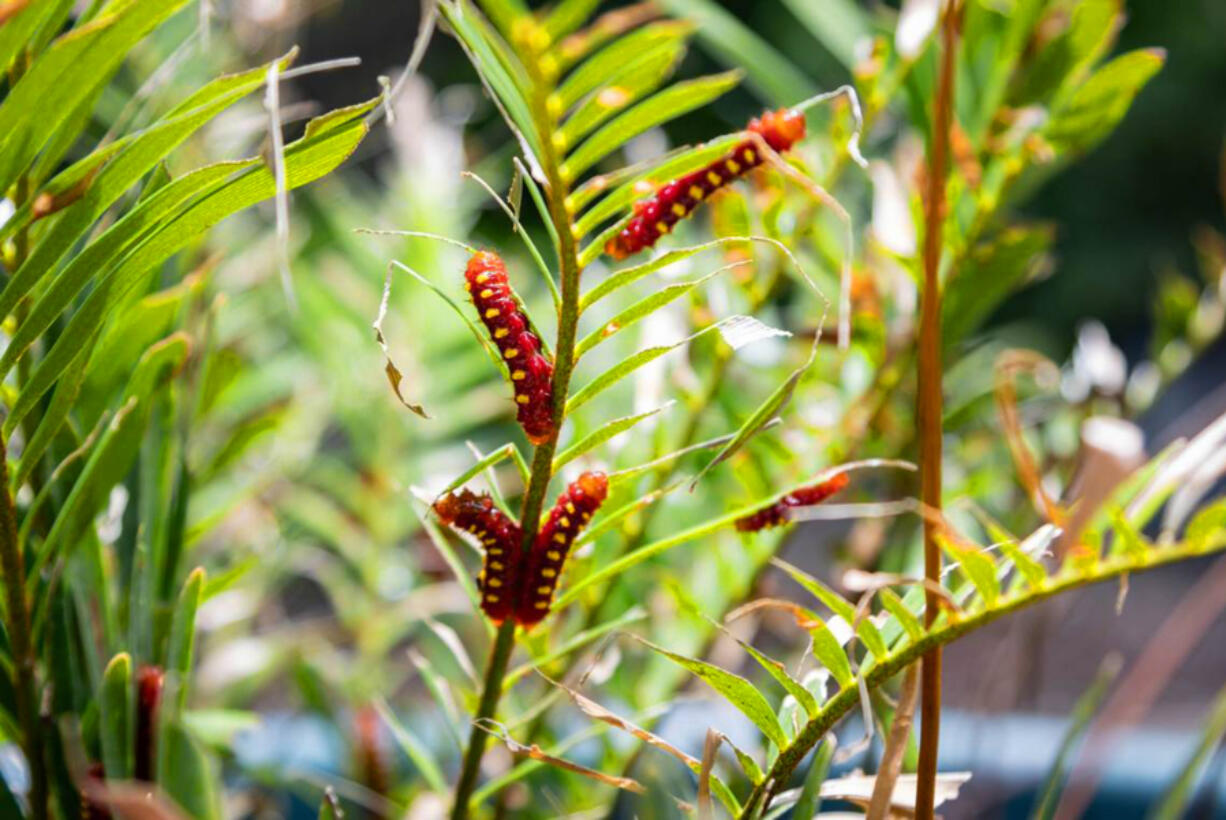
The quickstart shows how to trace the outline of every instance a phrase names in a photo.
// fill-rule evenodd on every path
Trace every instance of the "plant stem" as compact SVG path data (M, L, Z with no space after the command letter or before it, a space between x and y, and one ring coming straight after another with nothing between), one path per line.
M525 62L532 84L532 113L543 147L539 162L545 178L545 193L550 219L558 237L561 293L553 382L553 431L549 439L535 448L529 481L521 508L520 521L524 535L523 548L525 556L531 549L538 531L545 495L552 477L552 464L562 423L573 368L579 310L579 283L581 271L571 217L565 206L568 189L560 170L561 162L552 139L555 122L547 106L550 83L541 73L537 54L527 54ZM468 816L469 802L478 780L481 761L489 735L481 725L495 717L514 644L515 622L509 619L500 626L487 663L482 692L455 791L451 820L462 820Z
M917 420L919 431L919 463L921 475L921 500L932 509L941 510L942 417L941 292L940 270L957 38L959 1L947 0L941 27L941 63L937 84L924 204L925 228L923 255L924 283L922 292L918 352ZM941 694L941 652L939 644L924 655L921 667L921 730L915 815L918 820L932 820L937 772ZM936 519L926 516L923 523L925 577L939 584L942 561ZM931 627L938 614L938 599L932 589L926 589L925 625Z

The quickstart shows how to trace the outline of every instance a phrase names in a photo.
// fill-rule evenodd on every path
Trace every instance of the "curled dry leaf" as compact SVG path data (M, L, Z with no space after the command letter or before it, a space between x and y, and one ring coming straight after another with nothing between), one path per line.
M398 400L408 409L423 418L430 418L422 406L413 404L405 399L400 387L403 377L401 370L396 366L391 357L390 351L383 332L382 325L387 313L390 297L392 269L389 268L385 279L383 291L377 316L372 324L377 342L382 350L385 360L385 372L389 383Z
M545 677L550 683L567 694L576 707L587 716L610 725L628 733L650 745L671 755L693 770L698 771L700 767L700 761L682 751L656 735L621 717L610 711L603 706L562 683Z
M537 744L525 745L513 740L503 725L490 719L483 719L476 722L476 726L502 741L511 753L523 755L531 759L584 776L613 787L641 794L646 791L642 784L631 778L611 775L547 754Z
M708 728L704 743L703 756L699 776L697 799L697 815L700 820L712 820L714 813L711 797L710 783L711 775L716 759L722 736L719 732L712 728Z

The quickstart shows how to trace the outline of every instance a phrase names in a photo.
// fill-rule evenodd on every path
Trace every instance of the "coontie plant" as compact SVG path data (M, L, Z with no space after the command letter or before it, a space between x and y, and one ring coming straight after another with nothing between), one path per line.
M1002 210L1059 163L1103 138L1162 59L1152 51L1124 55L1098 69L1114 18L1106 8L1065 17L1037 2L1015 19L953 3L942 12L942 33L914 41L874 39L870 59L855 66L859 89L801 95L751 121L746 130L625 166L614 157L637 152L635 137L722 96L740 80L739 72L666 85L689 29L642 5L615 11L582 28L592 4L566 1L543 11L494 0L438 4L442 24L464 49L518 148L506 202L478 178L512 222L537 276L522 277L495 252L412 229L400 234L458 244L468 252L449 275L393 263L388 278L405 272L440 296L489 356L531 452L509 442L427 493L426 529L489 626L490 644L450 800L452 817L466 817L488 799L507 811L516 782L553 768L639 794L647 788L630 774L637 756L603 755L620 773L591 767L560 756L580 738L541 748L560 696L600 723L625 731L680 760L697 779L697 811L709 815L713 798L735 817L811 815L819 792L859 799L848 784L823 783L833 743L822 744L842 717L859 706L871 726L878 690L906 674L886 757L900 760L917 694L923 702L924 731L914 811L930 817L940 783L936 765L941 646L991 621L1070 589L1223 549L1219 502L1155 545L1141 534L1157 510L1221 436L1220 426L1119 478L1074 510L1045 491L1016 415L1016 373L1047 371L1012 354L1001 354L996 386L1007 469L1015 463L1022 497L1035 500L1041 524L1023 539L982 510L975 520L942 511L942 359L957 349L1007 294L1031 275L1048 238L1045 229L1009 226ZM638 691L639 717L622 717L575 690L584 649L636 622L651 583L662 583L695 627L638 641L665 666L644 665L656 696L671 694L683 679L657 670L675 668L704 681L762 732L764 758L734 747L736 766L721 775L714 764L725 734L713 729L701 761L646 728L656 717ZM857 578L858 604L790 565L778 563L830 613L750 593L781 541L772 531L797 519L915 514L924 526L924 577L888 572ZM816 668L799 677L746 642L742 647L786 696L777 708L756 684L700 657L723 630L704 618L704 592L667 579L665 553L731 537L742 552L739 587L717 604L731 620L782 608L807 635ZM836 199L846 165L867 167L858 147L863 123L874 123L904 89L928 143L919 194L909 202L896 170L877 163L871 234L859 242L850 209ZM872 362L873 382L848 400L838 433L807 442L822 458L778 459L779 441L804 442L794 400L859 358ZM737 351L792 335L763 320L779 309L808 338L751 405L727 385ZM690 371L674 381L689 412L679 426L639 399L659 359L684 346ZM851 489L851 476L863 468L904 497L882 504L828 506L837 492L870 493L874 483ZM808 120L818 101L834 105L819 173L804 143L815 134ZM483 493L468 486L509 461L523 486L516 511L493 480ZM958 98L953 78L974 59L989 72L976 107ZM520 760L514 767L479 786L490 737L498 737ZM651 285L670 266L691 267L702 254L722 253L725 263L692 280ZM886 767L862 802L872 816L890 810L898 769ZM890 431L883 421L917 384L914 439ZM690 306L690 325L681 342L660 343L658 327L681 300ZM920 293L920 317L880 293L888 275ZM481 565L473 583L464 558L429 519L461 533ZM407 726L393 725L416 766L439 770ZM923 491L915 500L908 480L910 443L917 442ZM890 457L848 461L869 432ZM749 499L717 509L735 469ZM707 207L715 239L683 244ZM703 439L713 401L734 426ZM1062 43L1046 49L1040 25L1066 23ZM623 350L574 390L593 360L613 347ZM702 34L730 42L747 33L724 25ZM389 358L388 375L400 395L405 377ZM750 79L769 87L761 64L748 66ZM811 760L801 789L789 789L805 760ZM890 310L906 334L883 332ZM632 326L650 343L644 348L628 342ZM523 666L510 666L517 646L530 656ZM910 211L921 214L922 254ZM561 484L555 507L545 510L551 487ZM1046 117L1022 116L1026 106L1045 109ZM636 412L616 416L630 395ZM922 657L929 673L912 677Z

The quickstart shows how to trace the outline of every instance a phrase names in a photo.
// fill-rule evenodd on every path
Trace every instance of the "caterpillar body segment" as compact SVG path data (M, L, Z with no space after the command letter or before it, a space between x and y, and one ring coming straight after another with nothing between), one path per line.
M437 500L433 506L439 520L451 527L470 533L480 541L484 551L483 567L478 577L478 587L481 595L480 604L484 613L496 624L514 616L519 595L520 569L523 563L522 548L523 535L521 527L502 512L487 494L476 494L466 489L456 493L450 493Z
M566 560L575 540L608 496L608 478L601 472L584 472L563 492L541 526L529 559L517 620L524 628L530 628L549 614L553 597Z
M710 195L763 163L764 158L755 139L746 139L708 165L662 186L650 197L635 203L633 217L622 231L606 243L605 252L616 259L623 259L653 246L661 236L670 232L679 221L687 217ZM750 122L747 130L757 134L776 152L786 152L805 135L805 122L803 114L796 110L782 109L768 112Z
M756 532L789 523L790 519L787 512L791 508L813 506L819 504L845 488L849 482L849 474L845 471L817 484L795 490L777 501L737 520L734 525L739 532Z
M470 258L465 273L465 286L482 322L506 364L511 377L518 421L531 442L538 444L547 440L553 431L553 398L552 394L553 362L543 353L540 340L533 331L526 315L510 289L505 265L499 256L491 252L479 251Z

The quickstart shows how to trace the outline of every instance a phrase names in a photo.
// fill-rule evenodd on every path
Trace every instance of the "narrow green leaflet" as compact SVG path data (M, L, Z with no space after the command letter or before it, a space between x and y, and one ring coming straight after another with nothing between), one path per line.
M1007 540L1000 543L1000 548L1002 552L1014 565L1031 590L1040 589L1047 577L1047 573L1041 564L1021 550L1015 542Z
M565 121L558 132L558 143L563 147L575 145L595 128L632 103L636 102L661 86L672 72L684 53L682 43L670 43L665 47L654 50L623 66L620 71L609 77L606 85L586 98Z
M206 580L204 568L198 567L189 574L181 592L172 617L165 668L176 678L176 712L181 713L186 703L195 639L195 626L196 614L203 597Z
M575 354L576 360L606 340L666 305L685 295L698 286L703 284L717 274L723 272L724 267L698 279L668 285L621 311L585 337L576 346Z
M620 361L611 368L598 376L575 393L567 402L566 411L568 415L639 368L687 343L691 339L686 339L670 345L653 346L640 351Z
M82 101L90 98L110 80L134 45L186 4L188 0L132 0L113 4L109 13L58 38L35 62L0 105L0 191L8 190L21 172L78 108Z
M671 250L654 257L650 260L619 271L603 279L581 296L580 303L580 310L585 311L598 301L606 296L670 265L688 258L701 251L713 247L715 243L705 243L701 245Z
M533 164L540 164L538 159L542 154L540 142L535 130L526 96L514 76L505 66L506 57L500 58L494 46L483 31L484 23L468 3L454 3L440 0L439 8L509 125Z
M544 654L536 656L507 673L503 680L503 692L509 690L520 680L537 669L542 668L594 642L605 635L620 630L633 623L643 620L649 616L645 609L635 606L614 619L580 632L560 645Z
M796 369L788 377L749 417L738 429L736 435L692 480L691 487L696 485L709 471L737 452L755 435L769 424L773 419L789 402L801 378L815 360L820 340L820 333L815 338L807 359Z
M18 53L27 46L28 41L32 38L42 24L56 8L56 4L51 2L30 2L0 25L0 72L5 72Z
M561 0L552 9L543 22L544 27L552 40L556 40L571 33L585 22L600 4L601 0Z
M1195 788L1211 758L1226 735L1226 686L1217 695L1204 722L1204 726L1197 746L1182 767L1176 780L1150 815L1153 820L1177 820L1186 816L1189 805L1195 796Z
M1186 527L1184 538L1194 550L1206 552L1220 548L1226 541L1226 499L1220 499L1215 502L1207 504L1192 519Z
M478 460L473 466L466 470L450 483L441 491L440 495L450 492L462 486L475 476L506 459L510 459L515 465L525 486L527 486L529 478L528 466L514 444L509 443Z
M789 674L782 663L766 656L747 642L737 639L737 641L771 677L775 679L802 707L810 718L817 714L819 706L815 697Z
M37 562L31 572L32 578L37 579L41 569L63 548L71 549L80 539L80 535L104 506L113 486L123 480L140 447L153 393L184 361L188 353L187 337L179 334L150 349L135 370L125 400L95 447L39 549Z
M1109 692L1121 668L1120 656L1111 654L1103 661L1093 682L1078 699L1073 708L1069 725L1061 741L1060 746L1044 784L1039 792L1040 796L1032 815L1033 820L1052 820L1067 777L1067 766L1078 745L1089 727L1091 721Z
M15 424L30 407L55 381L79 351L73 342L87 337L104 322L108 314L150 270L190 243L198 235L226 217L274 195L275 185L270 168L260 165L200 197L171 220L163 223L105 274L70 321L67 327L35 371L6 424ZM377 103L378 99L332 112L310 121L303 137L285 149L286 185L292 189L308 183L328 173L350 155L368 130L362 117Z
M669 405L638 414L616 419L606 423L569 446L555 457L552 469L555 474L561 467L617 435L633 427L641 421L652 416L666 409Z
M87 356L83 351L68 367L40 418L35 432L22 452L20 459L13 473L13 487L19 487L25 484L73 410L78 410L78 398L87 373ZM96 342L96 335L81 347L86 350L92 349Z
M196 94L200 101L197 106L181 114L163 120L128 139L120 151L104 158L93 160L90 168L76 184L88 186L83 196L63 211L59 219L34 248L27 260L6 284L0 295L0 315L8 315L17 303L68 251L72 245L119 197L185 140L220 113L262 85L267 72L267 66L244 73L217 79ZM291 57L287 55L277 61L281 69L288 67ZM77 165L91 161L87 158Z
M578 597L583 590L610 577L621 574L647 560L680 545L697 539L723 528L734 525L737 520L778 500L796 489L801 484L770 495L751 500L747 503L725 514L643 546L628 554L575 581L555 602L555 609L559 610Z
M596 132L569 155L562 165L561 172L565 179L573 180L634 137L654 127L704 105L721 96L736 85L740 79L740 72L732 71L675 84L620 115Z
M817 89L813 82L774 48L714 0L659 0L661 7L694 23L699 39L726 64L743 67L752 86L775 105L789 105L813 95Z
M179 721L172 721L165 728L160 738L166 747L166 767L159 771L159 781L167 793L190 817L202 820L221 820L220 796L217 792L217 784L221 782L219 773L211 763L196 741Z
M255 166L260 160L253 158L245 161L217 163L195 170L168 184L129 212L69 262L37 299L25 321L20 325L0 360L0 374L7 373L20 357L51 325L93 278L97 277L140 239L164 227L174 215L195 197L215 190L224 185L236 172ZM15 304L22 294L17 291L11 298L6 288L4 298L6 303Z
M957 562L965 575L974 586L986 607L991 608L999 597L1000 589L996 566L990 557L976 549L956 545L938 536L938 541L951 560Z
M923 637L924 629L918 617L894 591L889 589L882 589L878 596L887 612L889 612L905 632L912 642L918 641Z
M776 559L771 562L784 571L794 580L822 602L836 615L843 619L850 627L856 621L856 611L853 605L818 579L781 559ZM879 659L884 658L887 653L886 645L878 629L868 618L864 617L860 621L856 631L868 650Z
M682 667L708 684L753 722L778 749L787 747L787 739L772 708L763 695L748 681L741 677L706 662L674 653L636 636L636 640Z
M692 30L692 26L686 22L666 21L644 26L618 39L584 62L567 75L556 92L561 110L568 110L581 99L598 88L607 84L608 79L621 69L654 53L680 51L680 46Z
M1054 113L1046 129L1046 137L1061 151L1082 152L1089 150L1111 132L1131 107L1134 98L1165 62L1165 52L1159 49L1141 49L1118 56L1094 72L1072 95L1067 104Z
M98 699L99 711L99 735L101 743L103 763L107 777L120 781L132 776L132 757L131 740L133 728L132 705L133 690L131 657L126 653L120 653L113 657L104 670L101 691Z
M813 655L829 671L841 688L853 686L855 681L848 657L836 638L824 621L814 615L812 625L807 626L813 641Z
M375 703L375 708L389 729L398 746L403 750L427 784L434 790L440 792L446 791L446 781L438 765L434 760L427 746L403 725L394 715L386 703L378 699Z

